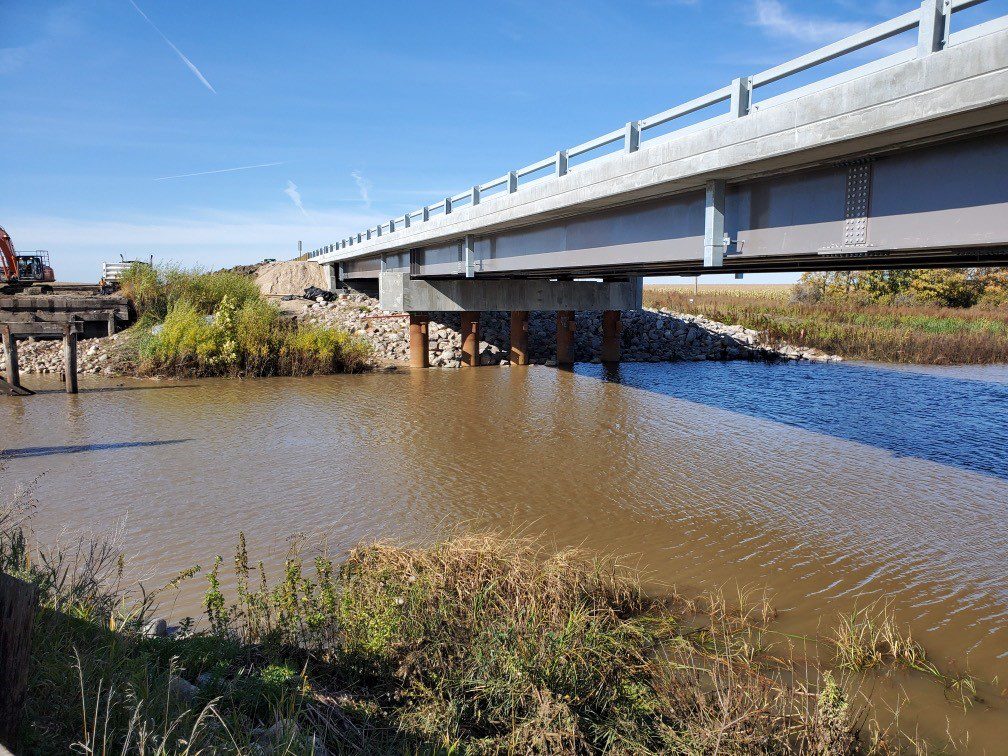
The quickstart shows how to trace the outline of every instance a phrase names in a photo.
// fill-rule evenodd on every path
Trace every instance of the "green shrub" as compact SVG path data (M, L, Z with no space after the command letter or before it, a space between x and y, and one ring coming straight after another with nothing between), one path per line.
M206 273L167 266L153 267L135 263L122 277L122 290L133 302L140 316L123 351L123 364L142 375L164 375L177 377L305 375L360 371L367 367L371 352L367 343L344 332L314 324L300 324L283 317L277 307L263 299L253 279L231 272Z

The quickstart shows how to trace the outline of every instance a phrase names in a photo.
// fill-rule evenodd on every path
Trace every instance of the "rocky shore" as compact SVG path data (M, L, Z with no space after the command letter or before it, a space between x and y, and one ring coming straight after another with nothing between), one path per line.
M764 342L758 332L664 309L623 313L622 354L624 362L665 362L715 360L800 360L820 362L840 361L838 357L814 350ZM355 291L345 291L328 303L321 296L315 302L300 298L277 302L290 317L343 329L367 339L373 347L376 365L406 364L408 360L408 336L405 316L381 310L376 299ZM78 374L117 376L125 367L116 356L124 334L79 341ZM446 314L430 321L431 366L450 368L461 365L460 319L458 315ZM489 311L481 316L481 362L485 365L507 364L509 345L509 313ZM22 373L60 373L63 367L61 343L57 341L19 342L19 360ZM529 321L530 361L534 364L555 365L555 313L532 312ZM598 362L601 348L601 312L581 312L576 314L574 354L578 362Z
M821 362L837 361L841 358L814 350L764 342L758 332L709 320L703 317L663 310L644 310L623 313L621 345L623 362L659 362L717 360L801 360ZM380 310L376 299L357 292L344 292L333 302L299 300L283 303L301 318L343 328L368 340L374 348L376 359L391 363L405 363L408 359L408 338L405 316ZM431 365L438 367L458 367L461 363L460 317L456 314L444 314L430 321ZM508 360L510 320L507 312L482 313L480 353L483 365L507 364ZM555 365L556 318L553 312L532 312L529 319L530 361L534 364ZM577 362L599 362L601 348L601 312L580 312L576 314L574 354Z

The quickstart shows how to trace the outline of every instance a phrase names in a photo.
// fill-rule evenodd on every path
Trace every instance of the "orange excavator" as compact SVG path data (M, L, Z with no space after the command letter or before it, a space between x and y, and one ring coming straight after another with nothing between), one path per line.
M48 252L40 250L24 254L16 254L10 235L0 226L0 293L19 293L32 286L55 282L54 271L50 266ZM41 285L41 293L51 293L53 287Z

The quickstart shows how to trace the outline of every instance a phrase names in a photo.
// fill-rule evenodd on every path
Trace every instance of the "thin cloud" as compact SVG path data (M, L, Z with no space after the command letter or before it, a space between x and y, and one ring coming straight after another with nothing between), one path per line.
M139 7L134 0L128 0L136 10L147 22L162 38L166 42L182 61L208 90L215 94L217 94L215 89L196 66L192 62L188 57L181 52Z
M307 213L303 205L301 196L296 185L293 181L289 180L288 179L287 186L283 191L291 200L303 215L307 216Z
M354 171L350 174L354 179L357 185L360 196L368 210L371 206L370 192L373 186L371 181L363 177L359 171Z
M263 164L243 166L230 168L206 171L168 176L160 177L153 179L159 181L189 177L240 171L252 169L283 165L284 161Z
M754 5L755 17L750 23L777 37L818 44L835 41L862 30L861 24L794 12L778 0L756 0Z

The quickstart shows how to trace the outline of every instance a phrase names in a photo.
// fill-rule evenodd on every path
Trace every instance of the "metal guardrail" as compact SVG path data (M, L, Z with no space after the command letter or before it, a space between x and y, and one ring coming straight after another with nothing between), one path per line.
M983 3L988 0L923 0L921 7L749 77L736 78L729 85L654 115L627 123L621 128L558 152L553 155L441 200L300 256L309 259L345 249L403 228L408 228L415 222L428 222L433 215L450 214L458 204L479 205L482 200L515 193L538 180L519 183L522 179L552 167L551 176L562 176L588 163L618 154L633 153L646 146L690 130L702 129L736 118L740 118L763 107L797 97L847 79L940 51L950 44L967 40L996 29L1008 27L1008 16L977 25L952 36L951 31L951 14ZM757 89L914 29L918 29L918 38L915 46L835 75L830 76L757 103L753 103L753 93ZM720 103L729 103L728 112L647 140L646 131ZM569 159L621 142L622 150L597 156L572 167ZM496 189L502 190L484 198L486 193Z
M134 263L131 262L102 262L102 279L107 282L118 281L123 273Z

